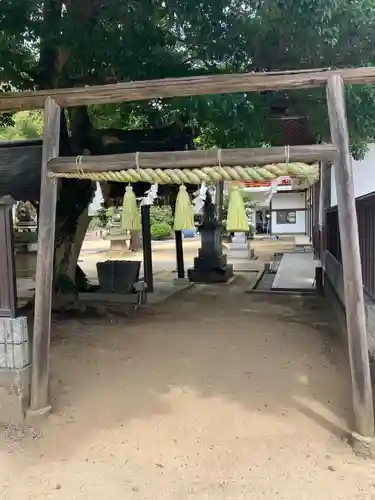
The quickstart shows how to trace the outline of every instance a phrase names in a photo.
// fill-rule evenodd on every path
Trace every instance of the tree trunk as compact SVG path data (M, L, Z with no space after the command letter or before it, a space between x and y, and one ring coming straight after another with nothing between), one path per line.
M94 184L88 181L63 180L59 188L59 196L56 213L56 233L55 237L56 245L54 267L54 309L59 308L71 308L76 301L79 292L87 290L88 284L83 271L77 271L77 262L85 235L89 224L88 207L94 193Z
M87 210L85 210L79 218L75 234L68 238L66 238L58 249L56 249L54 267L55 284L53 302L53 310L70 309L75 307L79 292L88 291L89 285L85 275L78 265L78 260L84 238L88 227L89 219Z
M77 222L77 226L74 234L67 236L63 241L60 247L56 249L55 258L55 279L57 280L59 276L63 275L74 283L76 279L76 268L79 256L89 223L88 209L85 209L79 217Z

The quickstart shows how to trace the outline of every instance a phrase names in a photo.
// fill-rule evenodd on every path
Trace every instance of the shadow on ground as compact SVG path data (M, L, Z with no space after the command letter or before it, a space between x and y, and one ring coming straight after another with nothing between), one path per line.
M205 410L214 419L216 405L221 401L235 412L237 407L246 413L249 429L254 425L254 433L271 435L282 431L290 413L301 413L308 420L340 437L345 436L347 423L350 418L350 396L345 359L335 340L334 331L323 305L318 297L277 296L245 294L242 286L199 286L161 306L148 308L125 320L112 318L87 322L71 321L55 327L52 351L52 388L54 413L44 431L52 432L55 424L64 426L69 421L69 432L77 431L76 438L60 452L68 457L80 440L89 440L89 435L109 426L124 425L135 420L174 414L174 402L185 407L186 419L194 418L196 410L187 403L192 398L204 404Z

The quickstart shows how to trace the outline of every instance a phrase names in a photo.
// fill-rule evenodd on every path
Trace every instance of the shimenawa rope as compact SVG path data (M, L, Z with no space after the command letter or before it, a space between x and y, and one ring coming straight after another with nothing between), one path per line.
M107 181L131 183L142 182L153 184L200 184L203 182L209 183L221 180L228 181L250 181L256 182L271 181L281 176L288 176L306 181L310 184L315 182L318 178L319 172L317 165L309 165L302 163L288 163L272 164L259 167L251 167L237 166L233 167L223 166L209 167L189 169L162 169L140 168L124 170L117 171L97 172L85 172L82 163L77 158L77 171L72 173L56 173L50 172L49 177L54 178L60 177L67 178L88 179L94 181ZM286 159L290 156L286 154Z

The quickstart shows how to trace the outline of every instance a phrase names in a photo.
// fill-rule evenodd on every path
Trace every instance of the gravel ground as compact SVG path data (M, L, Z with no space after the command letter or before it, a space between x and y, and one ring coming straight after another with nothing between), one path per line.
M4 500L58 499L69 500L161 499L170 500L251 500L358 500L375 498L375 468L373 462L355 457L347 443L347 433L351 420L351 400L347 361L335 335L329 316L316 297L300 298L243 294L247 279L241 277L231 285L197 287L157 307L150 307L125 320L67 321L55 326L52 348L52 388L54 412L41 427L29 429L4 428L0 442L0 491Z

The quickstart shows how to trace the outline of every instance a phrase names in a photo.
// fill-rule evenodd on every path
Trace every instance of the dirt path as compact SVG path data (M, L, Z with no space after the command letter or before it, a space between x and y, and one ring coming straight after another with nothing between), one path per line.
M72 500L159 500L246 500L358 500L375 498L375 467L372 462L356 458L346 442L346 430L350 416L350 391L345 356L336 344L326 317L319 313L317 299L292 299L288 297L274 297L271 304L265 296L244 294L240 287L224 285L216 288L202 287L199 293L191 291L158 308L140 311L132 318L119 322L66 322L55 328L52 355L54 411L43 428L43 436L30 429L22 438L15 433L1 440L0 492L3 500L55 499Z

